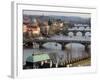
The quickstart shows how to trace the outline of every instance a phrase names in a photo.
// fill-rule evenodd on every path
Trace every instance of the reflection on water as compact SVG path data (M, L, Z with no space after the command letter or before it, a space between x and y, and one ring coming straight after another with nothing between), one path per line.
M24 49L23 63L25 66L25 62L27 57L32 55L33 54L45 53L49 54L50 58L52 59L54 63L58 62L62 62L68 60L70 60L76 58L81 58L85 56L88 56L87 52L85 50L85 46L79 43L70 43L66 45L66 50L61 50L61 45L58 43L52 42L50 43L49 41L47 44L46 42L43 46L46 48L42 49Z

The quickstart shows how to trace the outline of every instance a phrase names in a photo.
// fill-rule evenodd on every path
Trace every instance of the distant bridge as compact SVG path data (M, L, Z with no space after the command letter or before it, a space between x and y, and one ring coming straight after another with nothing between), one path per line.
M84 37L87 32L91 33L91 30L80 30L76 29L78 30L72 29L68 29L67 33L72 32L73 32L74 36L77 36L77 32L81 32L82 33L82 37L83 35Z

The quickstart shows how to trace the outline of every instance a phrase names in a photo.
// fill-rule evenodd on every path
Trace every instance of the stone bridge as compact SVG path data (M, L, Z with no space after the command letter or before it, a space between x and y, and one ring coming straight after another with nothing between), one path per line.
M32 40L28 40L25 42L31 42L31 43L35 42L35 43L39 44L39 49L43 48L43 44L47 43L48 42L53 42L61 44L62 48L63 51L65 49L65 45L67 45L69 43L79 43L83 45L87 48L89 44L90 45L91 44L90 40L67 40L61 39L63 40L59 39L61 40L48 39L44 39L40 40L38 39L34 39Z

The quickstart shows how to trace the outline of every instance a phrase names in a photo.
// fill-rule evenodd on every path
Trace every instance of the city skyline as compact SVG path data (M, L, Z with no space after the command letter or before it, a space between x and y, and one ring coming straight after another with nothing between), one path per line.
M23 15L38 15L36 16L40 15L43 16L41 15L50 16L65 16L74 17L87 18L91 18L91 14L89 13L83 13L69 12L56 12L48 11L50 12L44 11L34 11L28 10L24 10L23 13Z

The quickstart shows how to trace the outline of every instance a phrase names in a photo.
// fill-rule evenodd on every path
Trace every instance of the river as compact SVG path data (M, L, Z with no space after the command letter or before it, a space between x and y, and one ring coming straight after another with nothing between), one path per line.
M27 57L32 55L33 54L44 53L48 53L46 54L52 55L52 53L54 53L56 61L62 61L74 58L79 58L80 57L81 58L85 56L88 56L88 54L85 50L85 46L79 43L72 43L66 44L66 46L68 50L63 50L62 51L61 46L59 43L51 42L47 42L49 43L45 43L43 46L46 48L44 49L37 49L39 48L35 49L23 49L23 62L24 66L27 58ZM58 36L54 36L54 38L59 39L67 38L68 37L63 37L59 38ZM86 38L83 37L81 38L79 38L79 40L84 39ZM88 38L86 39L90 40L90 38ZM78 39L76 38L75 38L73 39Z

